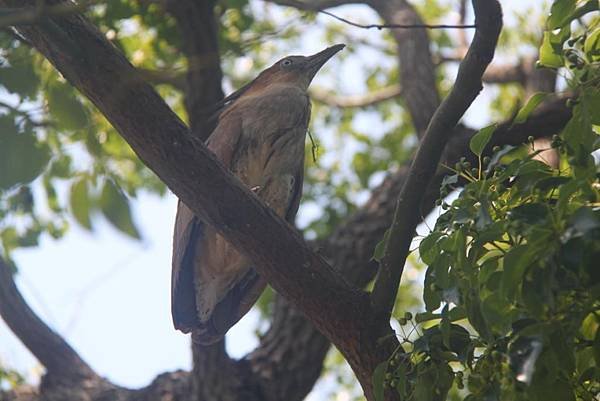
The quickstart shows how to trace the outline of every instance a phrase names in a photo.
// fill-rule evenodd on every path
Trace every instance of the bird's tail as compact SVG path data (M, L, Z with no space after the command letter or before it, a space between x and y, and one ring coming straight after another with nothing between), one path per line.
M266 286L266 281L259 276L254 269L250 269L238 283L227 293L226 297L217 304L211 314L210 318L205 322L199 322L192 331L192 339L194 343L205 345L213 344L221 340L230 328L238 322L249 310L260 296Z

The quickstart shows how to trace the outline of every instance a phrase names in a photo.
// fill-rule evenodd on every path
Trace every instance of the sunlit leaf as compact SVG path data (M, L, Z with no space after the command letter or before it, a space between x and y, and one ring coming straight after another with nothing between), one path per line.
M469 145L470 148L473 153L478 156L481 156L486 146L490 141L493 134L497 127L497 124L493 124L479 130L471 139Z
M514 124L519 124L525 122L529 116L538 106L540 104L551 94L548 93L538 92L533 95L529 98L527 102L519 111L517 115L514 120Z
M576 4L576 0L558 0L553 2L550 13L550 15L547 21L548 29L552 30L557 28L562 27L563 21L566 21L567 17L575 10Z
M551 32L546 31L543 35L542 45L541 45L539 53L540 63L543 66L554 68L558 68L562 67L564 63L562 55L559 51L557 51L551 41Z
M88 184L86 179L80 179L71 186L69 199L71 211L77 222L83 227L91 231L92 228L90 216L90 200L88 192Z

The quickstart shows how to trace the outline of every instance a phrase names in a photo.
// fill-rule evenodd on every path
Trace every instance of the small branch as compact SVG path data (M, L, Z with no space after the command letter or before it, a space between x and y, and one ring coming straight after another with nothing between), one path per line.
M310 90L310 95L312 99L329 106L343 108L366 107L373 106L382 102L401 96L402 92L400 85L391 85L363 95L338 96L337 94L314 88Z
M450 138L449 134L482 89L482 77L493 56L502 25L502 13L500 4L495 0L473 0L477 29L474 39L464 60L460 65L455 85L448 96L436 111L426 131L411 167L409 176L398 198L389 236L380 268L371 297L374 309L381 324L387 327L397 293L405 262L409 252L409 247L416 227L420 220L418 211L424 197L428 184L434 176L446 144Z
M357 23L336 15L328 11L324 10L317 10L318 12L329 16L337 20L352 26L364 29L374 29L374 28L379 30L384 29L472 29L476 28L476 25L466 25L432 24L363 24Z
M360 3L363 1L357 0L267 0L276 4L293 7L298 9L314 11L318 11L322 9L335 7L348 4L353 4Z
M46 369L49 374L55 377L77 380L93 378L97 378L96 374L91 368L64 339L44 323L27 304L15 284L11 270L4 260L0 257L0 315L13 332Z

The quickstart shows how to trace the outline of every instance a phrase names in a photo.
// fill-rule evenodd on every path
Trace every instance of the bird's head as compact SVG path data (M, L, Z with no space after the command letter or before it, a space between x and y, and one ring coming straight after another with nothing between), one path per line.
M288 56L280 60L260 74L254 82L259 85L282 84L288 84L295 85L304 90L307 89L315 75L325 63L346 46L343 44L338 44L325 49L320 52L310 56L302 56L296 55Z
M261 72L255 79L227 97L214 106L217 111L234 102L243 96L262 91L272 85L283 84L288 84L295 85L306 91L312 80L321 67L333 56L346 46L343 44L337 44L311 56L298 56L294 55L283 58L267 69Z

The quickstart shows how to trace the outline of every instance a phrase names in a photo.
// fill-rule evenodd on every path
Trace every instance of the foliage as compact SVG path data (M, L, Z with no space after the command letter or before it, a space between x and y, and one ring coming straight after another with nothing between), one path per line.
M24 380L22 376L17 372L11 369L4 366L0 360L0 389L13 388L22 384L23 384Z
M444 211L429 234L420 242L419 255L427 266L423 295L425 311L414 316L409 312L398 320L405 353L400 350L378 369L373 378L382 400L384 387L395 389L406 400L443 400L449 397L467 400L595 400L600 396L600 271L596 262L600 256L600 175L596 155L600 145L600 19L597 14L588 19L583 15L598 9L598 3L557 0L552 6L540 52L540 65L560 69L577 97L569 102L573 112L572 118L560 135L553 138L552 148L560 153L561 163L555 170L542 161L545 149L534 149L532 137L526 148L496 147L488 157L483 155L494 130L494 125L482 129L471 139L470 148L479 161L474 167L463 158L444 181L438 203ZM535 94L516 115L515 124L523 121L548 94ZM443 199L460 185L462 189L456 200L448 204ZM572 30L574 19L579 19L580 27Z

